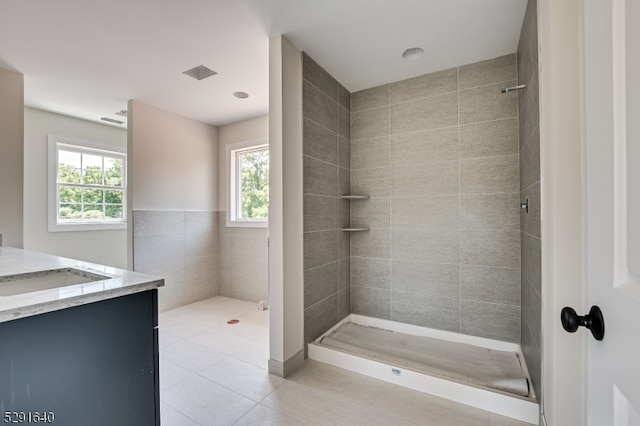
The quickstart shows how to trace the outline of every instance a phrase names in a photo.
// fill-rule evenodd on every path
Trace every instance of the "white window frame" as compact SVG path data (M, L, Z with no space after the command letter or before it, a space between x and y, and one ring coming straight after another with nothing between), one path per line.
M125 148L54 135L48 135L48 232L56 232L110 230L127 229L127 153ZM59 212L59 188L57 180L58 174L58 144L70 146L81 152L93 152L99 155L101 153L106 156L115 154L123 159L122 169L123 173L122 189L124 189L123 200L123 218L119 220L89 222L85 221L81 222L58 222Z
M268 218L252 219L246 219L238 218L238 192L239 188L238 181L239 180L237 163L238 161L237 154L249 150L267 148L269 147L268 139L262 138L260 139L245 141L229 144L226 147L227 183L227 208L226 227L268 228Z

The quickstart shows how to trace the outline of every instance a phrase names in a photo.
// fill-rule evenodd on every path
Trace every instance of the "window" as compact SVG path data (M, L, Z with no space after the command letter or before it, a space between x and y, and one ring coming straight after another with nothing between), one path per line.
M117 147L107 146L50 135L49 142L49 232L92 230L121 229L126 228L126 151Z
M267 227L268 223L269 193L269 149L266 141L262 140L234 144L227 146L227 154L229 169L229 205L227 226L234 227Z

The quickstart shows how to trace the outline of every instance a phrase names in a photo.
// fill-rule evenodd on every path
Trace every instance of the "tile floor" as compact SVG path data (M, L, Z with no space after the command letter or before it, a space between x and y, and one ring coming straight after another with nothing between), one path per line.
M517 426L526 426L526 424L347 371L310 360L306 360L303 367L286 379L267 374L268 344L268 311L259 311L256 304L223 297L215 297L160 314L160 354L161 418L162 426L227 425L350 425ZM239 319L239 324L227 325L228 319Z

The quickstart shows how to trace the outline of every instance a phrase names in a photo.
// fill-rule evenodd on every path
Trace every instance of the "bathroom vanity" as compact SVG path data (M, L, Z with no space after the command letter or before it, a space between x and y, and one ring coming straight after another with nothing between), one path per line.
M0 247L0 415L3 423L50 423L64 425L159 425L158 339L157 318L157 288L164 284L162 279L130 271L7 247Z

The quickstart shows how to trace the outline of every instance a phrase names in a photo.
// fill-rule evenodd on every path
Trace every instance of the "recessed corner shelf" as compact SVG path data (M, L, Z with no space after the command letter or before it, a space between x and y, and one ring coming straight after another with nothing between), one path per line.
M343 199L354 200L363 200L368 199L371 197L367 195L344 195L340 197Z
M344 232L356 232L367 231L370 229L368 228L342 228L341 230Z
M341 198L344 199L351 201L352 200L366 200L370 198L369 195L353 195L347 194L349 195L342 195ZM369 228L361 227L348 227L346 228L342 228L343 233L344 232L356 232L369 231Z

